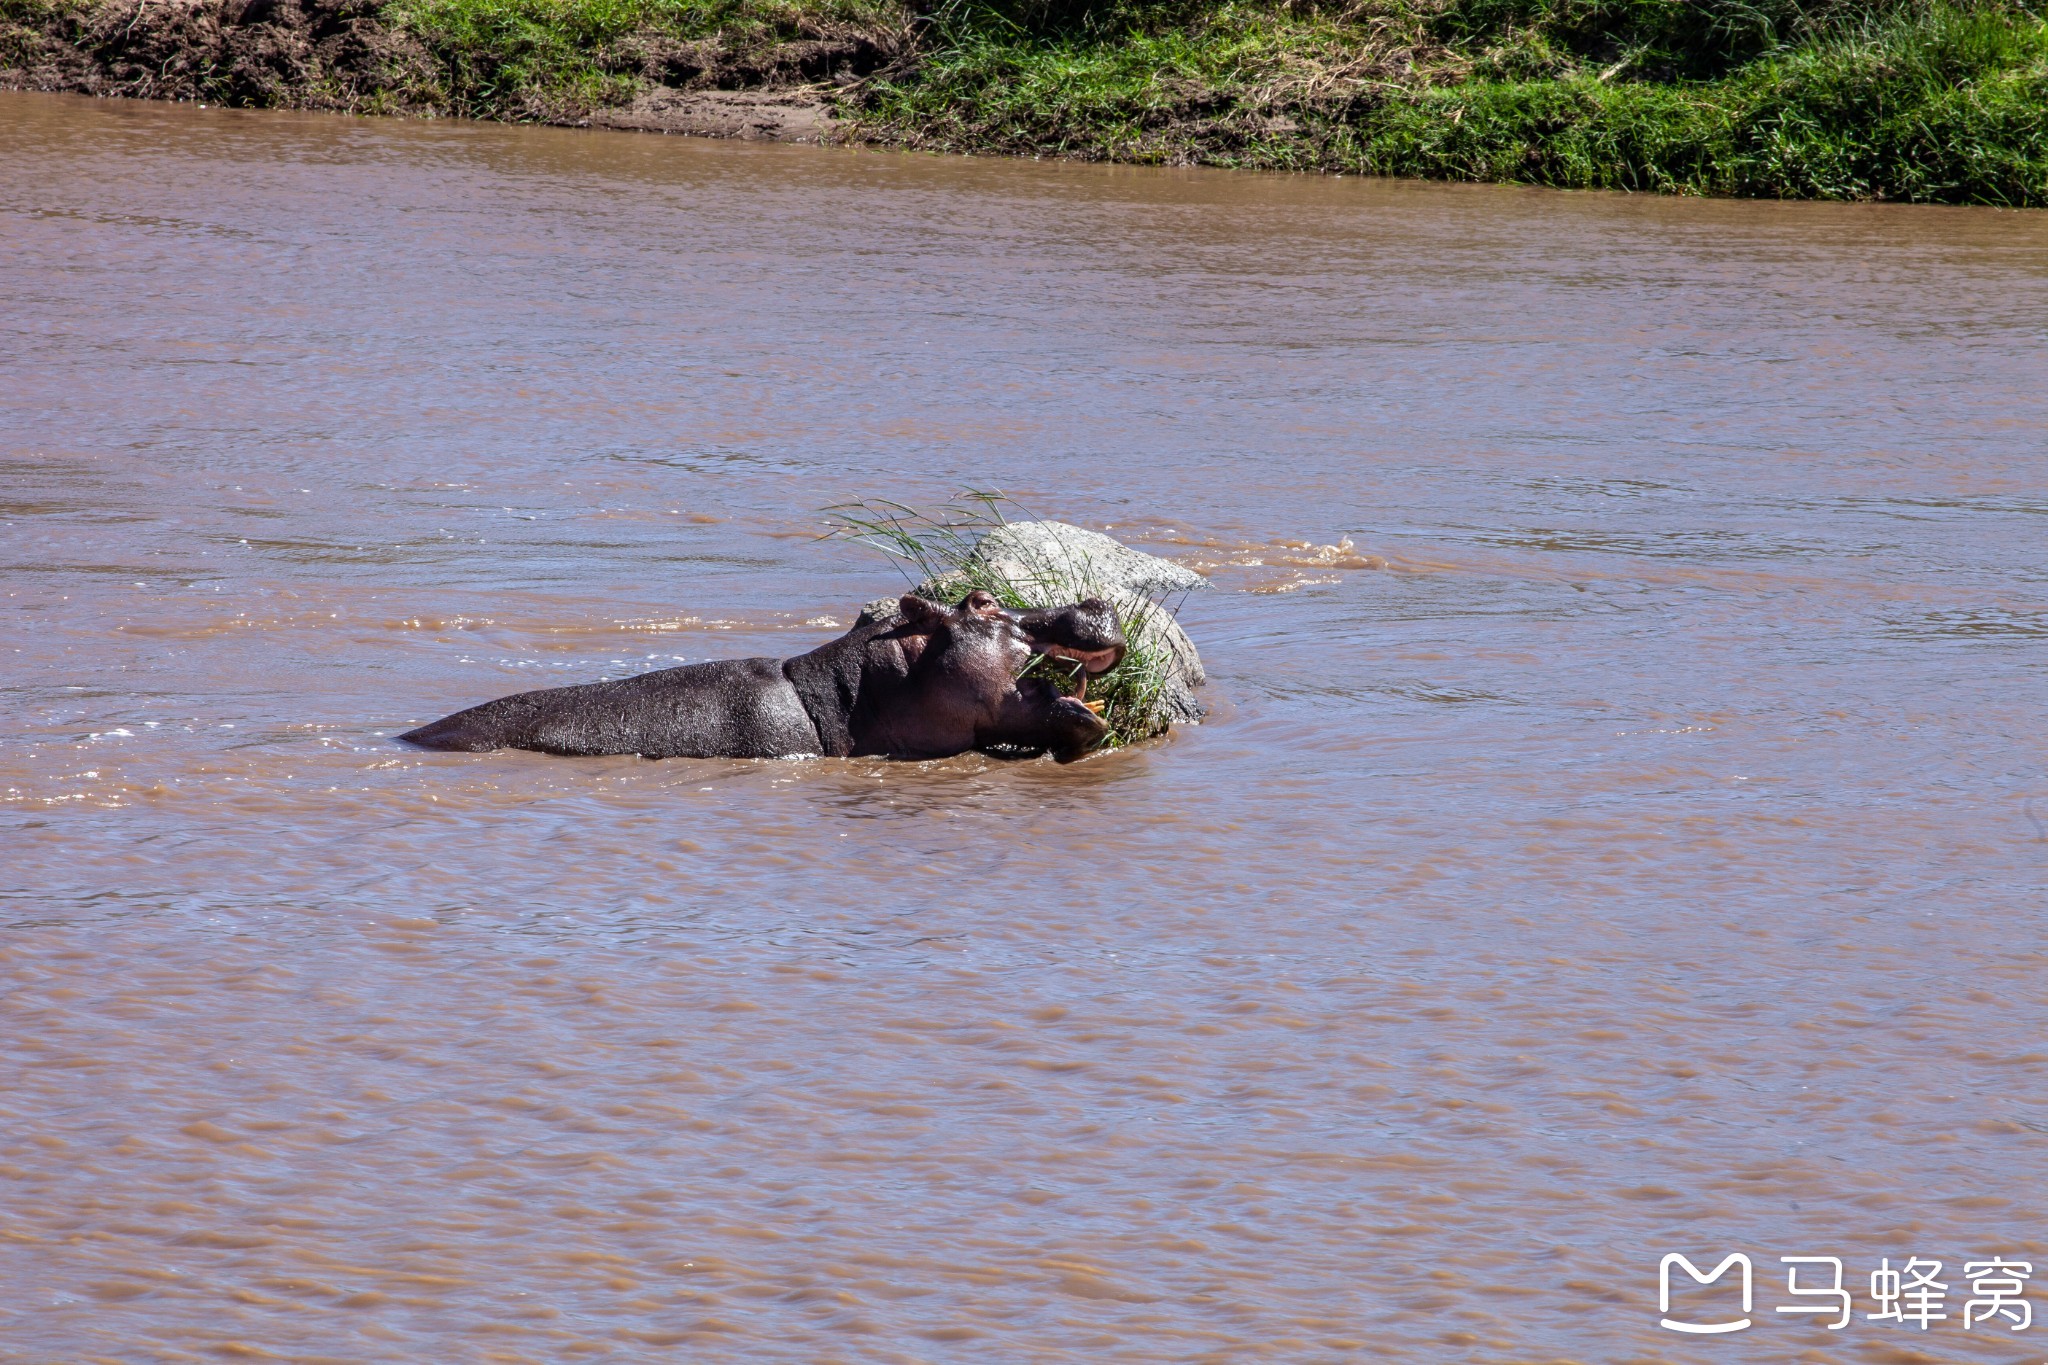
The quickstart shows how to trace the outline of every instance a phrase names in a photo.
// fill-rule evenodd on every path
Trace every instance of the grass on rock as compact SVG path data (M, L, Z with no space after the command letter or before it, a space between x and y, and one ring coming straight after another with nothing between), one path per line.
M1010 609L1021 610L1070 604L1096 594L1086 562L1042 561L1025 577L1007 576L973 555L983 536L1010 521L1007 510L1023 511L998 493L971 492L945 507L927 512L891 502L872 500L826 509L833 535L878 550L898 564L914 590L950 605L977 589L988 591ZM1104 703L1100 713L1110 729L1102 747L1115 748L1162 733L1169 725L1161 704L1173 661L1145 627L1146 621L1126 604L1122 609L1126 651L1116 669L1087 681L1087 700ZM1044 677L1072 696L1080 679L1071 661L1034 657L1021 675ZM1175 616L1172 604L1141 598L1136 612Z

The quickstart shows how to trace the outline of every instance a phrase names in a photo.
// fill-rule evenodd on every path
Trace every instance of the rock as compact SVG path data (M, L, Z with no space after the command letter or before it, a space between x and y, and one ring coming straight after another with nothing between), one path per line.
M1029 585L1046 585L1072 602L1071 585L1085 582L1091 595L1105 595L1122 590L1143 597L1167 596L1207 587L1206 578L1172 561L1130 549L1109 536L1064 523L1047 521L1011 523L999 526L982 538L968 561L969 569L980 568L1014 585L1031 597ZM1055 602L1033 600L1033 605L1048 606Z
M1002 581L1030 607L1058 606L1094 595L1109 601L1117 609L1130 647L1168 660L1159 706L1162 721L1192 724L1205 712L1194 692L1207 678L1196 647L1170 613L1153 599L1209 586L1205 578L1182 565L1132 549L1103 534L1067 524L1047 521L1004 524L984 536L959 572L921 583L914 591L933 600L954 602L975 582ZM863 608L867 619L887 622L900 614L895 598L882 598Z
M859 625L873 622L884 623L891 623L901 618L898 597L883 597L867 602L863 607L855 624Z

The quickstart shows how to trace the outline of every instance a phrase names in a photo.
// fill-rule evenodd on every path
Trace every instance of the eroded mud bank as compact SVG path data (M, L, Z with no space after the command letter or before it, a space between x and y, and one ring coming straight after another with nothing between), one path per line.
M851 80L881 68L900 51L887 34L843 34L735 44L719 36L688 42L644 32L608 45L601 61L623 71L614 82L507 90L493 108L479 109L460 95L462 60L367 0L112 0L83 6L58 5L0 8L0 89L390 115L482 114L515 121L786 141L834 141L845 135L827 93L831 79Z

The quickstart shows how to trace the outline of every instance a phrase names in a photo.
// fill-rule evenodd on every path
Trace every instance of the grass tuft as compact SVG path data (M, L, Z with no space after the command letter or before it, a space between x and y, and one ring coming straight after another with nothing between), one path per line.
M866 500L825 509L832 537L864 545L889 557L903 571L913 590L953 603L976 589L988 591L1006 606L1018 610L1070 604L1100 592L1085 561L1038 562L1027 575L1007 576L973 554L984 535L1011 521L1008 510L1038 520L999 492L969 490L951 503L934 510L921 510L885 500ZM1100 714L1110 728L1102 747L1117 748L1164 732L1172 719L1164 703L1175 664L1160 632L1148 628L1154 620L1173 621L1178 604L1125 595L1119 602L1127 652L1115 670L1087 681L1088 700L1104 703ZM1081 678L1071 661L1033 657L1020 676L1043 676L1072 696Z

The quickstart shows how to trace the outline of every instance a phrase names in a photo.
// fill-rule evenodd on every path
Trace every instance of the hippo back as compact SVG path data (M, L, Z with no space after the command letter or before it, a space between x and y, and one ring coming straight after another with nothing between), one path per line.
M576 756L636 754L646 757L775 757L824 752L818 733L778 659L755 658L690 664L620 680L522 693L497 699L415 729L399 738L432 749L470 751L516 748Z

